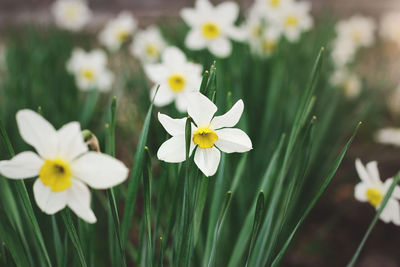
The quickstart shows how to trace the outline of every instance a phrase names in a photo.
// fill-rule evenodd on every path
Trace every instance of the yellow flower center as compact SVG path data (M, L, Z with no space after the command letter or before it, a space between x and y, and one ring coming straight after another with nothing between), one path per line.
M91 69L90 69L86 68L88 69L83 69L81 73L82 76L86 79L91 81L94 80L95 76L95 74L93 70Z
M39 172L39 177L44 185L49 186L53 192L59 192L64 190L71 186L71 178L72 174L68 163L60 159L53 159L55 160L46 159L44 163Z
M276 46L276 42L275 41L271 41L267 40L262 43L262 48L265 53L271 53L275 50Z
M151 44L147 44L145 50L147 54L153 57L157 57L159 55L159 51L157 47L156 46Z
M274 7L278 7L280 4L280 0L270 0L269 2L270 6Z
M358 44L362 39L362 37L359 31L355 30L352 32L352 37L354 42Z
M199 147L204 149L206 148L210 148L214 146L214 142L218 140L218 135L212 130L208 127L201 127L197 129L193 136L193 142L199 146Z
M68 6L65 11L65 14L66 18L72 20L78 17L78 8L77 10L76 6Z
M186 82L184 77L182 75L178 74L172 74L168 79L168 83L171 90L175 92L179 92L183 90L185 86Z
M217 38L220 34L220 28L215 23L209 22L207 23L205 23L202 27L202 32L205 38L210 40L213 39Z
M289 15L291 16L287 16L285 20L285 26L289 28L292 27L297 27L299 22L297 17L293 15Z
M130 36L130 33L127 31L123 29L119 29L118 31L117 29L117 39L122 42L126 41Z
M383 195L379 189L377 188L369 188L366 192L366 196L368 200L368 201L372 206L376 207L381 203L383 199Z
M262 27L258 25L256 26L254 26L252 30L252 33L254 37L260 37L262 34Z

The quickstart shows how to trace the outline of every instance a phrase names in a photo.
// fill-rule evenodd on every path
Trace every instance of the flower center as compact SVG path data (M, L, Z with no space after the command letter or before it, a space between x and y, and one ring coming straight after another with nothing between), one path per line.
M59 192L64 190L71 186L71 178L72 174L68 163L60 159L50 160L46 159L39 172L39 177L44 185L49 186L53 192Z
M146 47L145 51L146 51L147 54L153 57L157 57L159 54L159 52L156 46L151 44L147 44Z
M78 17L78 8L77 10L76 6L68 6L65 11L65 15L67 19L73 20Z
M280 0L270 0L269 2L270 6L274 7L278 7L280 4Z
M87 69L83 69L81 72L81 75L86 79L91 81L94 80L95 76L95 74L93 70L88 68L85 68Z
M352 37L354 42L357 44L361 42L362 38L362 37L359 31L355 30L352 32Z
M260 37L262 34L262 27L258 25L256 26L254 26L252 32L253 36L256 37Z
M168 79L168 83L171 90L175 92L179 92L183 90L185 86L186 82L184 77L182 75L178 74L172 74Z
M289 28L292 27L297 27L299 22L297 17L293 15L289 15L291 16L287 16L285 20L285 26Z
M214 146L214 142L218 140L218 135L212 130L208 127L201 127L197 129L193 136L193 142L199 146L201 148L210 148Z
M262 48L265 53L271 53L275 50L276 46L276 42L272 41L264 41L262 45Z
M220 28L215 23L209 22L207 23L205 23L202 27L202 32L205 38L210 40L213 39L217 38L220 34Z
M122 42L126 41L130 36L130 33L127 31L123 29L119 29L118 31L117 29L117 39Z
M369 188L366 192L366 196L368 200L368 201L372 206L377 207L381 202L383 198L383 196L381 192L378 188Z

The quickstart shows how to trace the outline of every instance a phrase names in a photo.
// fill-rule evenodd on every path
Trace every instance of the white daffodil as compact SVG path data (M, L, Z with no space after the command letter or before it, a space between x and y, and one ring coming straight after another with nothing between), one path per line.
M374 38L375 30L376 26L374 21L370 18L358 15L355 15L348 19L338 22L336 26L336 31L338 38L346 39L352 42L356 47L356 48L361 47L366 47L371 46L374 42L375 36Z
M25 142L34 147L38 154L30 151L21 152L10 160L0 161L0 175L13 179L22 179L34 177L38 177L33 186L33 191L35 200L40 209L47 214L53 214L68 206L72 210L81 218L90 223L96 222L96 218L90 206L91 199L89 186L95 189L106 189L120 184L127 178L128 170L122 162L108 155L97 152L89 152L87 146L84 142L79 122L71 122L56 130L50 123L37 113L30 110L20 110L16 116L19 131Z
M137 32L130 48L131 53L142 61L142 63L155 63L159 61L162 53L166 46L167 45L161 34L159 30L156 26L151 26L146 29L138 32Z
M157 86L160 86L157 94L153 103L157 106L165 106L175 101L176 108L181 112L186 112L187 104L187 97L189 93L200 90L200 88L202 77L202 65L192 63L187 61L186 57L182 51L175 47L167 47L162 54L162 62L157 64L149 64L145 65L145 71L150 80L155 84L151 91L151 97L153 97L156 91Z
M211 176L216 173L220 160L220 151L227 153L239 152L241 153L246 152L252 149L252 142L245 132L237 128L233 128L238 122L243 111L244 105L242 100L237 101L233 107L226 113L220 116L214 116L217 110L215 104L202 94L198 92L191 94L188 98L188 114L193 120L195 124L192 123L191 142L190 154L196 149L194 157L194 161L200 170L207 176ZM172 137L161 145L157 153L158 159L168 162L175 163L185 161L185 130L186 118L174 119L166 115L159 113L158 118L160 122L166 130Z
M337 69L334 73L331 78L331 84L338 87L342 89L344 95L349 99L357 97L361 92L362 84L360 79L357 74L349 72L347 69Z
M302 33L309 30L313 27L313 19L310 14L311 6L310 2L292 2L283 6L279 13L278 20L276 23L282 30L283 34L289 42L294 42L298 41Z
M389 145L400 146L400 128L385 128L378 131L375 136L375 140L379 143L385 144Z
M191 28L185 40L185 45L189 48L195 50L200 50L206 48L214 55L221 58L229 56L232 50L232 45L229 39L232 39L238 41L245 41L246 35L244 31L234 26L239 14L239 8L237 4L233 2L224 2L215 7L207 0L196 0L195 4L195 8L185 8L181 10L181 17Z
M368 202L378 210L389 188L393 181L393 178L388 179L384 182L381 181L376 161L369 162L365 167L363 165L359 159L357 159L355 165L359 176L362 181L356 185L354 195L357 200L363 202ZM380 216L380 219L386 223L392 222L396 225L400 225L400 206L398 201L400 198L400 188L397 184L392 194L383 211Z
M82 29L88 22L92 16L92 12L90 10L86 1L84 0L56 0L52 5L52 12L55 19L56 24L61 28L66 29L72 31L78 31Z
M380 34L384 39L395 42L400 48L400 26L399 28L400 22L400 12L391 12L386 14L385 14L381 20L380 27Z
M117 51L132 35L137 26L137 23L133 16L128 12L121 12L116 18L108 22L104 28L99 35L99 41L108 49L113 52Z
M276 20L279 16L280 12L288 6L293 4L294 0L256 0L254 4L255 8L258 12L264 16L264 15L271 20Z
M103 92L111 90L112 83L114 79L114 75L107 67L107 57L104 51L99 49L92 50L91 52L86 52L80 48L75 48L73 52L71 57L67 63L67 70L75 76L76 83L78 88L83 91L87 91L93 89L97 89Z
M350 40L346 38L338 37L340 38L336 38L333 42L332 48L331 57L333 63L336 68L343 68L354 60L356 54L356 50L357 48L354 43Z

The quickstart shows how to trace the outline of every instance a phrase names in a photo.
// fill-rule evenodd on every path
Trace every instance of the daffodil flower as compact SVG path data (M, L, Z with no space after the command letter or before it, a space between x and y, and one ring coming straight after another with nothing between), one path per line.
M53 3L52 8L52 12L55 19L56 24L61 28L72 31L78 31L82 29L88 22L92 16L92 12L90 10L86 1L84 0L58 0Z
M398 146L400 146L400 128L383 128L385 129L381 129L376 133L375 138L375 140L379 143L384 144Z
M359 77L356 73L350 72L348 69L344 68L340 68L335 70L335 71L331 77L330 81L333 86L336 86L343 90L342 91L345 97L349 99L351 99L355 98L360 95L362 87L362 83Z
M137 32L130 48L131 53L135 56L140 59L142 63L155 63L159 61L164 49L166 48L166 43L161 34L159 30L156 26L149 26L147 29Z
M245 132L237 128L233 128L239 121L243 111L244 105L242 100L237 101L233 107L226 113L220 116L214 116L217 110L216 105L201 93L197 92L191 94L188 98L188 114L193 120L191 132L191 140L190 155L195 149L194 161L200 170L207 176L211 176L216 173L220 160L220 151L227 153L239 152L241 153L246 152L252 149L252 142ZM158 113L158 119L165 129L172 137L161 145L157 153L157 157L161 160L172 163L182 162L186 160L185 147L185 130L186 118L174 119L164 114Z
M130 39L133 33L137 26L137 23L133 16L128 12L121 12L116 18L108 22L104 29L100 32L99 36L99 40L101 44L102 44L108 49L112 52L116 52L124 43Z
M150 80L155 84L151 91L151 97L154 96L158 85L159 85L159 89L155 98L154 103L157 106L164 106L169 104L174 101L177 109L181 112L186 112L187 104L187 95L192 92L197 91L200 89L201 82L202 66L191 62L188 62L184 53L176 47L167 47L162 54L162 62L158 64L149 64L145 65L145 71Z
M19 131L25 142L34 147L38 154L30 151L21 152L10 160L0 161L0 175L13 179L22 179L34 177L38 177L34 183L33 190L35 200L40 209L47 214L54 214L68 206L74 212L81 218L90 223L96 222L96 218L90 206L91 196L88 186L97 189L106 189L120 184L127 178L128 170L122 162L108 155L97 152L89 152L83 139L79 122L70 122L57 130L47 121L38 114L30 110L20 110L16 116Z
M239 8L237 4L233 2L224 2L215 7L207 0L197 0L195 4L195 8L183 8L180 14L183 20L192 28L186 37L185 42L187 47L193 50L199 50L207 48L214 55L221 58L229 56L232 50L230 39L238 41L245 41L246 35L244 31L234 26L239 14Z
M111 90L112 83L114 79L114 75L107 67L107 57L104 51L99 49L96 49L89 52L85 52L84 50L79 48L74 48L73 52L71 57L67 63L67 70L75 76L76 84L79 89L83 91L87 91L91 89L97 89L103 92Z
M378 210L383 200L393 181L393 178L388 179L384 182L381 181L376 161L369 162L365 167L358 158L355 163L356 169L361 180L361 182L356 185L354 194L356 199L362 202L368 202L377 210ZM400 225L400 206L398 201L400 198L400 188L397 184L390 198L380 216L380 219L386 223L392 222L396 225Z
M346 20L343 20L337 23L336 27L336 31L338 38L342 38L350 41L354 44L356 48L363 47L367 47L372 45L374 41L375 37L374 38L375 33L376 25L373 19L364 16L356 15Z

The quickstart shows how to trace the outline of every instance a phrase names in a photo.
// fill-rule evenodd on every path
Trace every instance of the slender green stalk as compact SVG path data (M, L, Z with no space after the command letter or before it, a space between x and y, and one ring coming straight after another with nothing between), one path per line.
M151 156L148 147L146 146L145 148L146 152L143 175L143 180L144 202L144 209L145 217L144 215L146 231L147 235L146 239L147 243L147 259L148 266L152 266L152 240L151 217Z
M351 260L347 266L348 267L353 267L355 264L367 240L372 231L376 224L380 216L387 204L397 184L399 183L400 179L400 173L398 173L394 179L381 204L374 218L368 228L361 242Z

